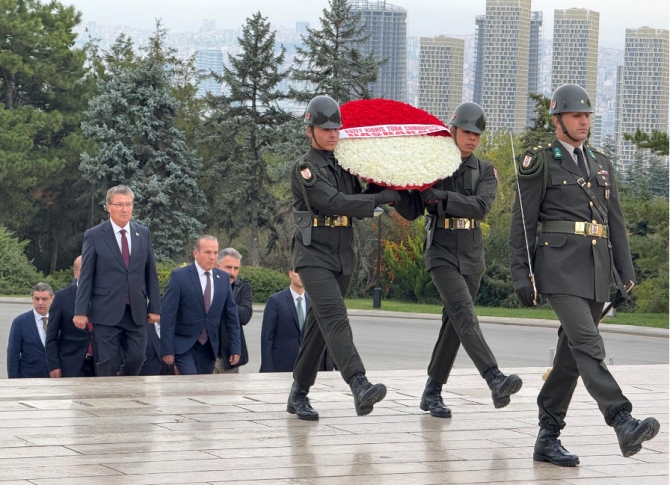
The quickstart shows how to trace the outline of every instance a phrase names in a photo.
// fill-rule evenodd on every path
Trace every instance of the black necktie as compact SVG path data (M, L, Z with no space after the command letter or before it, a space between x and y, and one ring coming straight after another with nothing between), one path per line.
M574 152L577 158L577 163L579 168L582 173L585 180L588 180L588 174L582 152L580 148L576 148L575 147Z

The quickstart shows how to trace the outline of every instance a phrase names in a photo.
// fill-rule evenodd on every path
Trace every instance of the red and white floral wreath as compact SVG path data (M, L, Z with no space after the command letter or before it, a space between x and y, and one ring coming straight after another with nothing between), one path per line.
M341 110L343 126L340 131L340 140L334 154L341 166L351 173L365 180L386 187L397 189L424 189L433 185L436 181L447 177L454 173L461 163L460 152L453 141L449 130L444 123L430 113L407 104L391 100L379 99L351 101L342 105Z

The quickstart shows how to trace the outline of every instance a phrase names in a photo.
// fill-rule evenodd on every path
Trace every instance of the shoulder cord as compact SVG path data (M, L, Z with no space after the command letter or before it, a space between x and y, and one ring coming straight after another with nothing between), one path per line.
M540 171L542 171L542 195L541 200L544 200L547 186L547 166L548 164L545 150L543 149L533 157L538 159L538 163L532 164L525 169L522 164L518 166L518 174L519 178L533 178L537 176Z

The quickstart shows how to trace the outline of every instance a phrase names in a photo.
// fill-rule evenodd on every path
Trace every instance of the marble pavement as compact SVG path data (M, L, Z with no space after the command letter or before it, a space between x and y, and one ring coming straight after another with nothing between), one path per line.
M621 457L613 430L605 425L597 407L580 382L561 438L565 446L581 458L581 467L563 468L532 461L532 448L537 430L536 398L545 368L505 369L521 374L525 386L506 409L494 410L487 387L473 369L457 369L444 390L445 402L452 407L453 419L435 419L417 409L425 378L424 371L369 372L371 380L384 382L390 388L387 397L368 417L356 417L348 387L336 373L321 373L309 396L322 418L317 422L302 422L284 412L291 379L289 374L254 374L131 378L0 380L0 484L74 485L195 484L342 485L503 483L509 485L667 485L669 479L668 366L610 366L626 395L633 401L635 417L654 416L661 422L661 433L638 454L629 459Z

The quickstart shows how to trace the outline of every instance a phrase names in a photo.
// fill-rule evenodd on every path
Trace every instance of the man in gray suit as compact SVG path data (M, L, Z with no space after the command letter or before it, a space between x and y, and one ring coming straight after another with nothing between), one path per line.
M519 169L518 190L513 210L509 238L511 271L514 288L523 304L530 306L536 305L537 293L546 295L561 324L553 367L538 397L540 431L534 449L533 459L561 466L575 466L580 463L577 455L569 454L557 438L564 427L568 407L580 376L589 394L596 400L607 424L615 429L623 457L629 457L640 451L642 442L652 439L659 431L659 422L651 417L641 421L631 417L632 404L624 395L605 363L606 351L598 327L604 304L609 298L610 278L614 279L623 298L636 280L610 160L601 151L586 146L593 108L589 96L581 86L568 84L557 88L552 97L550 110L556 130L556 138L553 143L528 149ZM537 223L541 223L542 232L536 239Z
M161 308L158 279L150 232L146 227L131 221L134 195L130 188L120 185L107 190L106 203L110 219L85 232L82 253L82 264L77 292L73 322L80 329L86 328L88 323L92 323L96 345L96 372L97 376L137 375L144 361L146 342L146 322L153 323L159 321Z

